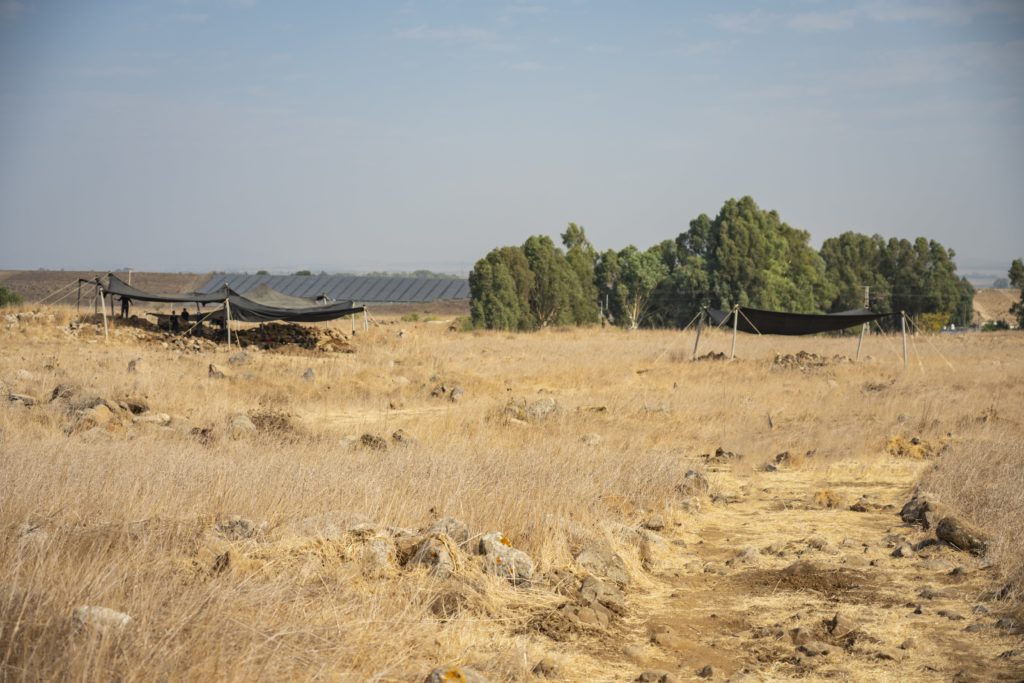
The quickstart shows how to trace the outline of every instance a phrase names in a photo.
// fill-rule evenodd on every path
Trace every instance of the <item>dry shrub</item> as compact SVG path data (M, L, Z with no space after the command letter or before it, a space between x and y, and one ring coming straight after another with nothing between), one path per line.
M1024 616L1024 529L1020 521L1024 519L1024 443L1019 434L1002 428L983 431L970 440L965 440L952 447L921 480L921 489L993 536L996 541L988 556L996 565L1000 574L1010 585L1017 609Z

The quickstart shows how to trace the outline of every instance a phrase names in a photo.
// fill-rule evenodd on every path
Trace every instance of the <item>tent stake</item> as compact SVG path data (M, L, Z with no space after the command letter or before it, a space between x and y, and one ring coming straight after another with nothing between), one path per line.
M734 323L733 326L733 334L731 351L730 360L734 360L735 356L736 343L738 326L739 306L740 305L736 305L733 310Z
M907 344L906 321L906 316L905 311L901 311L902 344L903 348L904 369L907 369L908 365L908 351Z
M695 343L694 344L692 356L692 360L696 360L698 348L704 323L705 310L702 308L699 314Z

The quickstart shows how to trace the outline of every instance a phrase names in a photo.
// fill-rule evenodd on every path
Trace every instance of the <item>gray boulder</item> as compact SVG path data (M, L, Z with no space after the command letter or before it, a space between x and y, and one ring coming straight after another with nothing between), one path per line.
M683 482L677 485L676 489L678 493L685 497L694 496L703 497L708 495L710 490L710 484L707 478L701 473L694 470L688 470L684 476Z
M72 626L76 630L87 628L99 632L114 632L123 630L133 623L133 618L127 614L106 607L85 605L74 608L71 617Z
M431 574L439 578L448 578L457 570L457 560L454 548L444 541L442 537L431 537L422 541L416 548L406 566L422 565L426 567Z
M486 572L506 579L515 586L528 585L534 573L534 563L528 554L518 549L513 548L509 540L500 532L491 532L482 537L479 546L480 553L483 557L483 567Z
M233 439L241 439L257 432L257 428L250 418L244 414L236 414L229 419L228 428L229 436Z
M991 542L985 533L978 529L954 517L944 517L938 524L935 535L941 540L959 549L978 555L983 555Z
M546 419L552 415L557 411L558 405L554 398L548 397L544 397L529 404L526 408L526 416L529 421L534 422L538 422Z
M437 536L443 534L447 536L456 543L461 546L468 542L469 536L469 530L466 524L455 518L451 517L445 517L436 521L424 530L424 534L430 536Z
M576 563L582 568L600 578L606 578L621 584L629 584L630 576L624 562L620 556L609 549L599 548L588 548L579 553L575 558Z

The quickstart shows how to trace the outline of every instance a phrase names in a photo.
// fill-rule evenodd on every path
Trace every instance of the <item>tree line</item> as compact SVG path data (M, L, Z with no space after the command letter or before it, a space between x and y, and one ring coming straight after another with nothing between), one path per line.
M925 237L909 240L848 232L825 241L818 252L809 245L810 235L783 222L776 211L762 210L751 197L727 200L714 218L702 214L690 222L687 231L643 250L631 245L619 250L597 251L587 238L583 227L571 222L561 237L561 248L549 236L531 236L523 245L496 248L477 262L469 276L473 326L506 330L533 330L548 326L594 324L603 317L621 327L682 327L692 320L703 306L726 309L736 304L770 310L806 313L827 313L864 307L864 286L870 287L871 310L882 312L906 311L910 315L932 314L933 319L962 326L970 324L974 289L966 279L957 275L953 250Z

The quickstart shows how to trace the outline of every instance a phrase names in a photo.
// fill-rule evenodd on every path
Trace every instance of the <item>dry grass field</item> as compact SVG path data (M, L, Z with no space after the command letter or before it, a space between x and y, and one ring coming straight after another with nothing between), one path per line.
M588 329L520 334L454 331L447 322L384 321L351 340L355 353L225 348L115 323L108 343L94 320L72 326L73 310L49 308L0 329L0 681L422 681L439 666L437 681L540 681L1021 680L1024 676L1020 584L1024 570L1024 333L921 336L911 342L911 367L904 371L897 337L869 336L861 362L851 362L857 339L740 336L736 361L690 361L693 332ZM939 516L977 526L986 550L975 555L936 538ZM929 529L905 522L899 513L916 489L930 503ZM728 352L729 334L708 332L700 352ZM821 358L774 361L803 350Z

